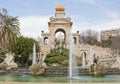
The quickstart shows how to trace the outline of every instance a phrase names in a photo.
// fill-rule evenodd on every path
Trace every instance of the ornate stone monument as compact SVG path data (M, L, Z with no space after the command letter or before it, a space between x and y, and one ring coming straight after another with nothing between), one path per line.
M70 17L67 17L65 11L65 7L63 6L57 6L55 9L55 16L50 17L49 20L48 24L49 30L48 34L47 32L46 34L43 30L41 36L41 44L40 44L42 61L44 62L45 59L47 54L51 51L49 50L55 48L55 45L58 38L59 40L59 37L62 37L62 36L57 36L58 32L62 32L63 37L64 38L63 42L64 40L65 47L69 49L71 39L70 41L70 38L71 34L72 34L74 45L74 54L75 56L83 58L84 56L84 62L83 60L84 66L88 67L92 64L93 64L94 55L99 58L99 62L107 62L105 63L109 65L113 64L116 59L115 60L111 59L114 58L113 52L114 53L111 49L107 48L103 48L101 47L88 45L80 44L80 35L79 31L75 32L77 33L71 33L73 22L72 22Z
M77 32L77 33L71 33L71 32L73 22L72 24L71 19L70 17L66 17L65 12L65 7L61 6L57 6L55 9L55 15L54 17L50 17L50 21L48 23L49 29L49 33L44 33L44 31L42 31L41 37L42 41L40 46L41 48L41 53L43 60L44 62L44 60L46 57L46 56L50 51L51 48L52 50L55 46L57 39L59 39L60 36L57 37L58 32L61 32L63 35L65 46L67 48L69 48L70 40L70 38L71 34L72 34L74 41L75 45L79 45L79 37L80 35L78 31Z

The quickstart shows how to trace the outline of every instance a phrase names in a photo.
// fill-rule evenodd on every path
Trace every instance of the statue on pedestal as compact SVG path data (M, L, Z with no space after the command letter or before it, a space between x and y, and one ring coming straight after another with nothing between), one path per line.
M0 65L1 69L4 70L9 70L17 68L19 66L14 62L14 58L15 54L10 52L10 53L5 54L6 58L4 60Z

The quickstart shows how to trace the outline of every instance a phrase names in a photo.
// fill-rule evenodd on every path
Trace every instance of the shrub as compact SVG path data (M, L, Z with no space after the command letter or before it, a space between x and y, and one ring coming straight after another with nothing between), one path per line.
M69 58L68 55L69 57L69 50L67 49L62 49L61 52L57 49L52 49L51 48L50 53L47 54L45 61L47 64L48 65L53 64L51 63L56 63L64 66L68 65L69 64L65 63L66 65L64 65L63 61L66 60L70 59Z

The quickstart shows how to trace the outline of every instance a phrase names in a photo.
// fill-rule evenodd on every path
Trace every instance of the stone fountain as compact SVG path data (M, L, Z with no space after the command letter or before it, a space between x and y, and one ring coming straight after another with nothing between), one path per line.
M37 60L36 57L37 59L36 54L36 47L34 42L33 49L33 53L32 66L30 66L30 74L33 75L43 75L47 66L46 65L43 61L41 55L39 55L41 56L37 58L39 58L39 62L35 61Z

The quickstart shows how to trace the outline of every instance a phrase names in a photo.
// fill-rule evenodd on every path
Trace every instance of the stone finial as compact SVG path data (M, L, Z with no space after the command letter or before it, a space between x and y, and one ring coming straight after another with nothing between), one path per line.
M61 12L65 10L64 6L60 5L59 5L54 9L57 11Z

